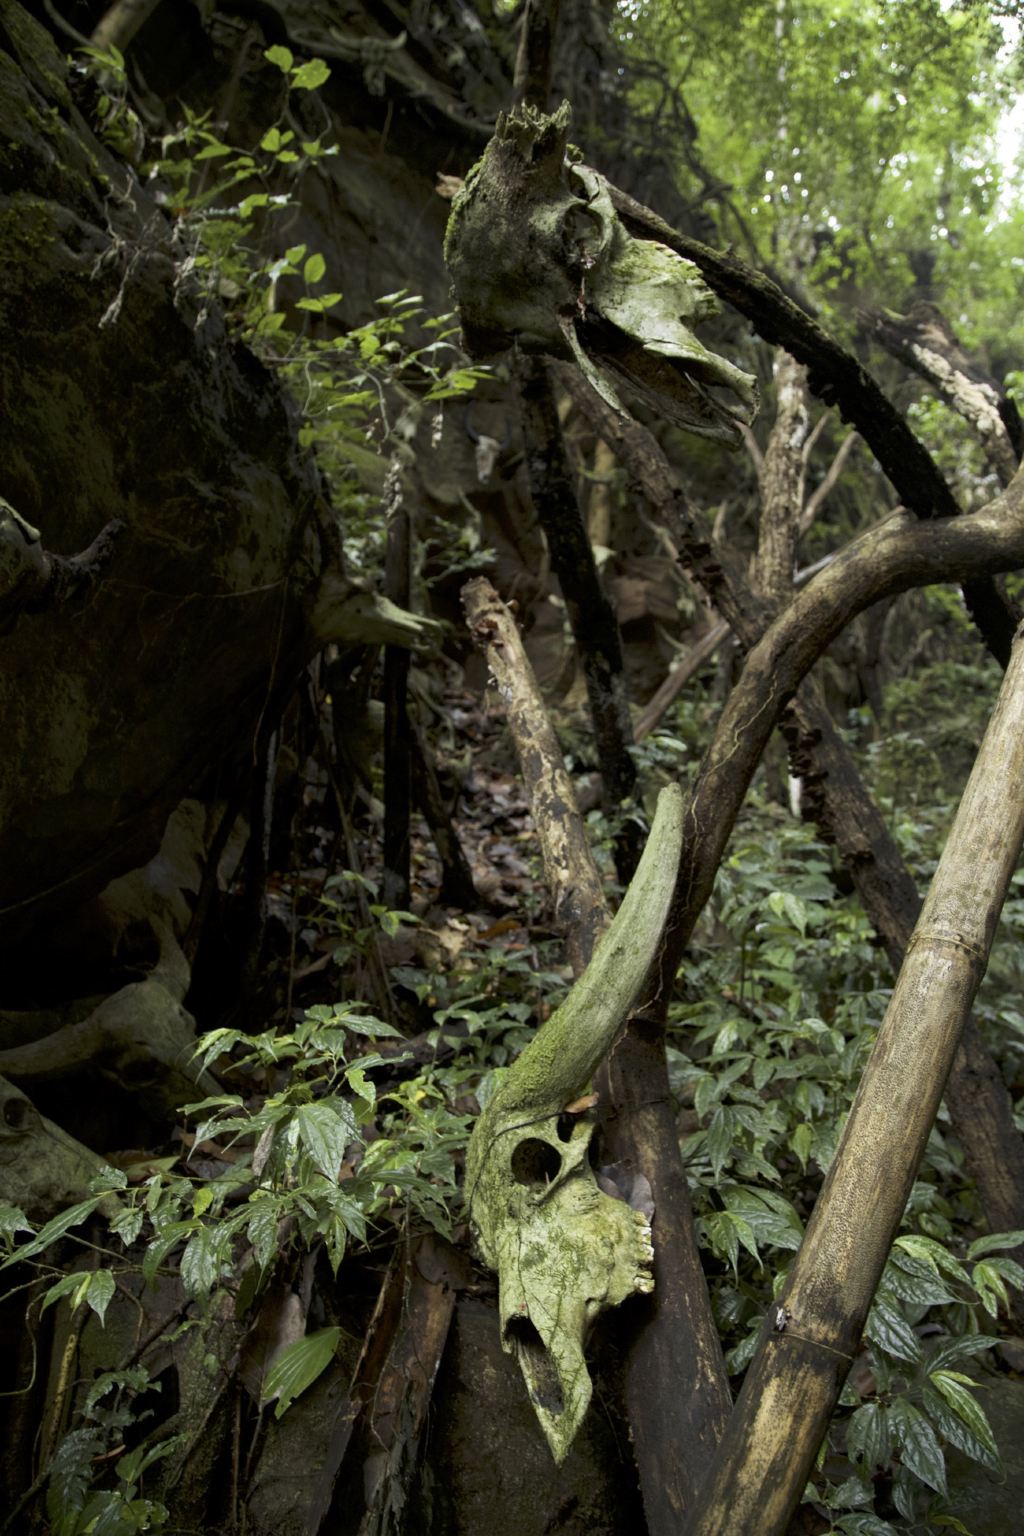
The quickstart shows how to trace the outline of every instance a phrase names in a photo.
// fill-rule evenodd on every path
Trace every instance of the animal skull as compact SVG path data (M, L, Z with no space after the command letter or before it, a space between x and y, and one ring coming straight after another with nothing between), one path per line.
M501 1336L504 1349L518 1358L539 1420L557 1462L563 1461L587 1409L592 1389L583 1351L595 1318L633 1294L653 1290L651 1228L647 1216L599 1189L588 1155L595 1124L588 1101L575 1102L632 1011L661 940L672 894L682 837L682 796L675 786L663 791L647 848L617 916L570 995L502 1079L476 1124L467 1153L467 1195L474 1232L484 1261L498 1272Z
M465 344L471 355L487 358L516 342L525 349L574 360L603 399L623 412L616 388L622 385L682 428L735 446L740 440L740 425L750 424L758 406L755 378L703 347L692 328L716 312L717 304L695 265L657 242L632 237L616 215L605 178L566 155L570 108L565 104L550 118L526 106L499 118L496 134L454 200L444 250L454 282Z

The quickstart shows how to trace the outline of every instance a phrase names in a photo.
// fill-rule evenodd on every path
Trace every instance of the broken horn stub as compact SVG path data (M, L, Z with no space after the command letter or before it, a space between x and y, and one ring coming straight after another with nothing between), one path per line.
M583 1091L640 998L667 921L682 843L683 801L678 785L663 789L648 844L622 904L583 976L500 1082L476 1124L466 1154L467 1201L474 1235L484 1261L498 1273L502 1345L519 1360L534 1409L556 1461L563 1461L586 1412L592 1389L585 1358L586 1339L597 1316L631 1296L653 1290L650 1214L600 1188L590 1158L590 1143L597 1125L593 1096Z
M453 202L445 244L466 349L476 358L492 357L511 346L575 361L596 391L616 410L626 413L619 391L642 401L681 428L735 447L757 411L758 392L755 378L709 349L696 336L694 327L717 311L717 303L695 265L658 242L633 238L616 214L604 176L574 161L568 140L571 111L567 102L550 118L527 106L500 117L497 131Z

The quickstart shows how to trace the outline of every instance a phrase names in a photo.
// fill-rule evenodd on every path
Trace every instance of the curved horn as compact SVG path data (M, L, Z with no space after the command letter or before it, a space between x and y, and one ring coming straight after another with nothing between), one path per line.
M485 1111L487 1118L512 1112L557 1113L588 1083L639 999L645 979L660 947L675 884L683 836L683 796L677 784L661 790L653 826L638 867L617 913L588 966L560 1008L549 1018L504 1077Z

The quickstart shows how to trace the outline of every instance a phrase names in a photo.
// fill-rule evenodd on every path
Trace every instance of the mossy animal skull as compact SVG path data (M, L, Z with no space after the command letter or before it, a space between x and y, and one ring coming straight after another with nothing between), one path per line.
M524 349L574 359L599 395L621 412L618 385L643 399L662 415L686 430L734 445L757 411L757 386L753 377L705 348L692 329L715 312L718 305L694 265L657 242L632 238L616 215L605 178L566 156L571 109L565 104L551 117L525 106L499 118L496 133L454 200L445 246L467 349L475 357L494 356L516 340Z
M677 870L682 832L682 796L675 785L662 791L649 843L620 909L582 978L502 1079L475 1126L467 1154L467 1195L473 1228L483 1259L498 1272L501 1336L504 1349L518 1357L538 1418L557 1462L563 1461L587 1409L592 1389L583 1351L595 1317L635 1293L653 1290L651 1228L647 1216L600 1190L587 1155L595 1124L589 1112L575 1103L630 1015L661 941Z

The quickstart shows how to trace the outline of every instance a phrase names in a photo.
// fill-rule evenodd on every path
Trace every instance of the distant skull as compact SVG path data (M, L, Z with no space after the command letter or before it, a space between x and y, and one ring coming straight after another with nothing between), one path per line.
M678 426L734 446L758 409L755 378L703 347L692 328L716 312L717 304L695 265L659 243L632 237L618 219L604 177L567 156L568 103L551 117L526 107L500 117L495 135L454 201L444 251L454 282L466 348L476 357L491 356L516 342L525 349L573 359L598 393L621 412L616 386L625 386Z
M634 1294L653 1290L651 1225L646 1215L599 1189L588 1155L595 1122L589 1110L576 1100L634 1008L662 936L674 885L682 834L682 796L675 786L663 791L647 848L619 911L579 982L498 1084L475 1127L467 1153L466 1182L470 1216L482 1257L498 1274L502 1345L519 1360L537 1415L557 1462L564 1460L587 1409L592 1389L583 1352L588 1332L599 1314Z

